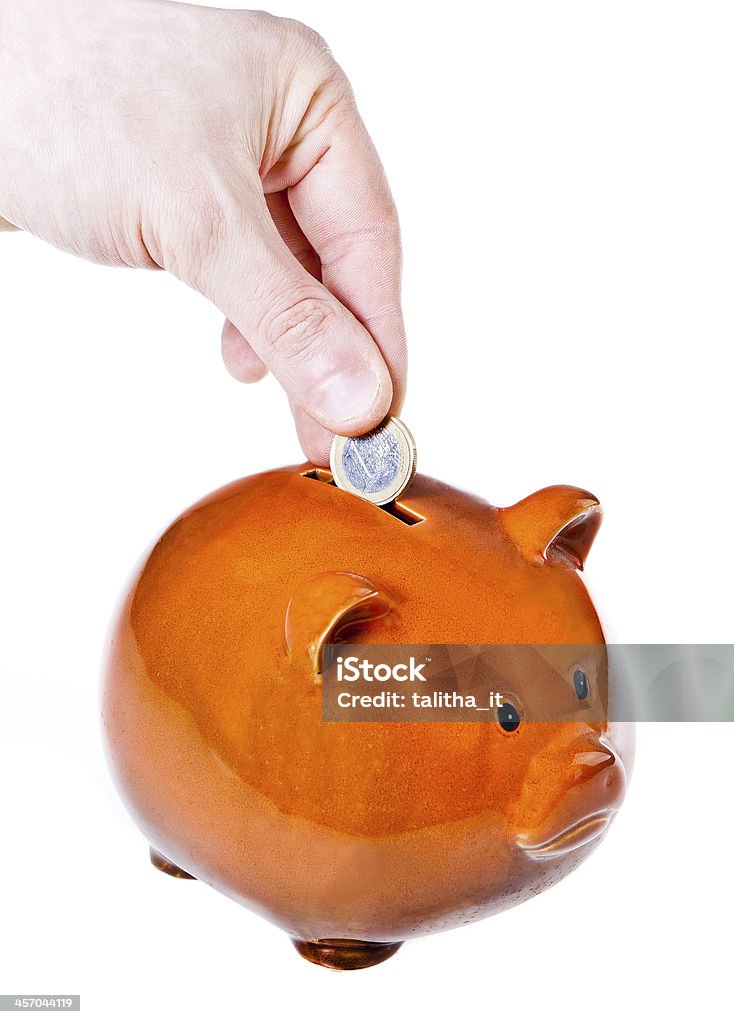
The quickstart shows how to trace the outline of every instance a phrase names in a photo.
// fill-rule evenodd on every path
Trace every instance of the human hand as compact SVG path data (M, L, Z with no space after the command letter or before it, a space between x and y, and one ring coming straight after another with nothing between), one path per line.
M349 83L320 38L304 25L258 12L229 11L154 0L5 0L0 17L0 228L16 226L68 251L104 264L166 269L211 299L227 318L221 339L225 365L238 380L257 381L270 369L288 394L302 447L311 460L326 465L332 432L355 435L369 429L402 404L406 369L405 339L400 303L400 243L397 216L380 161L356 109Z

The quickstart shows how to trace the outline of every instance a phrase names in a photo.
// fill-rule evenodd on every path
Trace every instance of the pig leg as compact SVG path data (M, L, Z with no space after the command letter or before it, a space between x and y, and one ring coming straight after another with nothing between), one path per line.
M195 880L195 877L179 867L150 846L150 860L154 867L163 872L173 877L184 879L190 879Z
M325 939L317 941L309 941L293 938L292 942L301 956L312 963L336 970L356 970L376 965L386 960L395 954L403 942L381 943L347 939Z

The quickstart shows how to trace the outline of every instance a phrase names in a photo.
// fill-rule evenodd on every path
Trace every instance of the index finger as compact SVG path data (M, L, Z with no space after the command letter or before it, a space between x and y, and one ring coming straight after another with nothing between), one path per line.
M398 216L379 156L356 109L350 104L331 123L328 117L316 132L324 132L324 151L304 177L288 189L291 208L298 222L320 259L323 284L366 328L381 351L393 382L394 394L391 412L399 413L404 397L407 372L407 350L400 295L402 257Z

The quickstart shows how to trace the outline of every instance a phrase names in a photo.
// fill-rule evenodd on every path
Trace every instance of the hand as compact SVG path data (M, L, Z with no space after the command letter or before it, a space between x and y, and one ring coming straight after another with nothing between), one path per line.
M237 379L256 382L270 369L288 394L303 449L313 461L326 465L331 432L358 434L372 427L402 403L406 368L405 338L400 305L400 245L397 215L378 156L357 111L348 81L321 39L304 25L258 12L228 11L153 0L5 0L0 11L0 219L68 251L105 264L166 269L211 299L227 318L221 342L226 366Z

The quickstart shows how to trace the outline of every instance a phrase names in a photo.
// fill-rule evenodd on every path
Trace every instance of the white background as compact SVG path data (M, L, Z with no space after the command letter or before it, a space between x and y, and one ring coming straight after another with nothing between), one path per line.
M88 1021L439 1020L465 1017L501 1021L725 1018L730 1011L732 876L731 726L643 726L629 800L600 851L560 886L517 909L464 929L409 943L391 962L369 971L338 975L301 962L282 933L202 885L172 881L149 867L145 842L130 823L106 775L97 714L101 647L116 598L140 553L185 506L232 478L301 459L283 396L272 379L250 388L228 378L217 353L221 317L205 301L165 275L97 268L24 236L0 235L0 427L2 431L0 725L0 992L79 992ZM631 642L731 642L732 601L731 343L734 194L732 18L724 3L358 3L296 0L269 8L310 23L324 35L348 74L383 158L401 214L405 253L405 305L413 363L405 417L416 435L423 469L503 505L547 484L573 482L599 494L607 514L585 574L616 639Z

